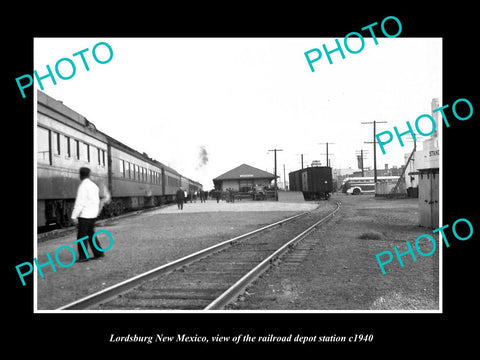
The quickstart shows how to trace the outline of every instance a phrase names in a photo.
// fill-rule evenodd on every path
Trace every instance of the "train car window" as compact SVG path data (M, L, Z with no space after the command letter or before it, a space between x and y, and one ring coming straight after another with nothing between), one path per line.
M126 162L126 166L127 174L128 176L126 177L130 179L130 163L128 162Z
M119 159L119 168L120 174L123 175L121 176L125 178L124 163L124 161Z
M105 150L102 150L102 166L105 166Z
M69 159L71 156L71 138L67 136L65 136L66 147L66 151L67 151L66 155Z
M37 159L38 163L41 163L51 165L50 142L50 131L44 128L38 127L37 130Z
M56 132L54 132L54 154L56 155L60 155L60 148L61 150L60 141L60 134Z
M75 140L75 147L74 145L75 156L77 160L80 160L80 144L79 140Z
M90 162L90 148L89 144L83 143L82 142L83 151L81 152L85 154L85 161ZM82 155L81 158L83 157Z

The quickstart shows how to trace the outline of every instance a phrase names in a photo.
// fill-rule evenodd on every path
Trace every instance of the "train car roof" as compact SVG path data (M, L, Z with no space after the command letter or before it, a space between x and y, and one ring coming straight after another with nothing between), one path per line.
M88 120L83 116L75 111L64 105L62 101L57 100L38 90L37 91L37 112L41 113L62 123L73 128L105 142L106 142L105 134L97 130L94 124Z
M106 134L104 134L108 141L111 146L118 148L134 156L150 163L153 165L164 168L176 174L181 175L177 171L171 168L164 164L159 161L149 157L145 152L141 153L116 139Z
M308 167L301 169L293 171L292 170L289 174L297 173L299 172L306 171L310 171L312 169L321 169L330 168L331 170L331 167L325 166L311 166L313 167Z
M37 89L37 111L43 114L83 132L95 137L134 156L166 170L175 175L181 176L192 183L201 184L182 175L179 172L157 160L149 157L146 153L141 153L101 131L97 130L94 124L85 117L77 112L64 105L62 101L57 100Z

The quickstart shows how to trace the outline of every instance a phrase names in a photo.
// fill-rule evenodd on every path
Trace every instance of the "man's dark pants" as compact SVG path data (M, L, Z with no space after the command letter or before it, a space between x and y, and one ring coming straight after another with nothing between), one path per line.
M104 256L103 252L97 250L93 243L93 236L95 232L94 230L95 226L95 218L89 219L91 218L84 218L78 217L78 227L77 240L81 239L88 236L87 242L84 240L78 243L79 260L86 259L85 251L83 250L82 243L84 244L88 243L93 252L95 257L99 257ZM96 237L95 245L96 244L98 248L102 248L101 247L100 243ZM84 247L88 250L87 246Z
M177 203L178 209L184 210L183 209L183 204L184 200L182 199L177 199Z

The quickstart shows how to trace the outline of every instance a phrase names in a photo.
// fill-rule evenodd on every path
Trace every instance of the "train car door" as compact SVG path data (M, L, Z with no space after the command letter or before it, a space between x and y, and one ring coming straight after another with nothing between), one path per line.
M301 175L302 175L302 190L306 192L310 191L309 190L308 181L308 175L307 171L303 171Z

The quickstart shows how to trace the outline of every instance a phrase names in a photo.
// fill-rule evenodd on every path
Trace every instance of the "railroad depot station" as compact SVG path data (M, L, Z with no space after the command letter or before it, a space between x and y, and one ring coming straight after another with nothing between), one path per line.
M213 179L213 182L217 190L225 191L229 189L240 192L250 192L255 186L268 187L275 178L274 174L262 170L246 164L243 164Z

